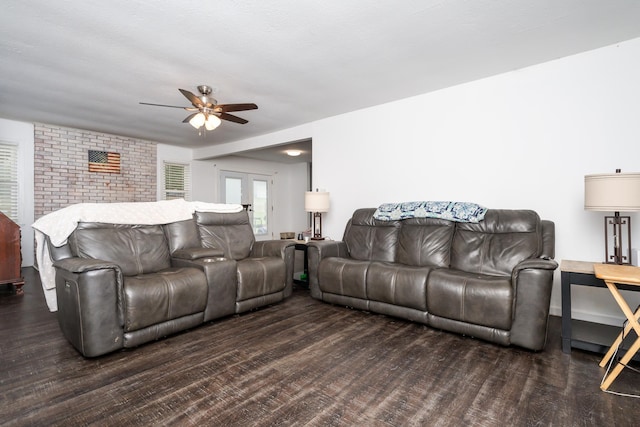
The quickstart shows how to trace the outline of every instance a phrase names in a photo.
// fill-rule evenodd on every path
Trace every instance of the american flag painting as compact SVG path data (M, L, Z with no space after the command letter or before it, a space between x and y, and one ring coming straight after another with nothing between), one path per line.
M88 154L89 166L89 172L116 173L120 173L120 154L111 152L89 150Z

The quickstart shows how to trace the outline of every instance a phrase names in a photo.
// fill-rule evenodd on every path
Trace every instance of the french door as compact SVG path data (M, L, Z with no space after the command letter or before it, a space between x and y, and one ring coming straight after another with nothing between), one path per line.
M220 192L223 203L230 203L243 204L247 208L254 233L257 239L267 239L271 238L272 232L272 223L271 216L272 212L271 193L271 187L272 179L270 175L253 174L230 171L221 171L220 176L221 187Z

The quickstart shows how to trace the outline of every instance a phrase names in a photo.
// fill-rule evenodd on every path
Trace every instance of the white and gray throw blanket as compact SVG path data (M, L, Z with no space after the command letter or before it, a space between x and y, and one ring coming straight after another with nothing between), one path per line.
M413 218L434 218L445 219L451 221L477 223L483 220L488 208L486 208L474 203L464 202L440 201L412 201L414 202L390 203L385 203L379 206L373 215L375 219L383 221L389 221Z

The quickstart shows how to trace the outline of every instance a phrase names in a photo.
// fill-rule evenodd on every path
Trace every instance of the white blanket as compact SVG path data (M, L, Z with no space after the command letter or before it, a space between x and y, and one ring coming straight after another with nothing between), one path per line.
M135 224L148 225L165 224L192 218L193 213L197 211L203 212L233 213L242 211L242 206L238 204L219 204L200 202L188 202L182 199L151 202L114 203L84 203L72 205L46 215L40 218L33 224L36 240L36 260L47 304L50 311L57 311L57 302L55 288L55 272L44 236L48 236L52 244L57 247L64 245L71 234L80 222L98 222L120 224Z

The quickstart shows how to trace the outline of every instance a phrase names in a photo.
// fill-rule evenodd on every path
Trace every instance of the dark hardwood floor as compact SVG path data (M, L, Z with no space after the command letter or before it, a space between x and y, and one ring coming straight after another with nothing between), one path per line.
M48 312L35 270L25 269L24 296L0 295L0 424L34 426L66 425L156 425L269 426L274 425L387 426L637 426L640 422L640 399L604 393L598 388L604 371L598 367L599 355L574 350L570 356L560 350L560 319L552 318L546 351L535 353L515 348L506 348L400 320L322 303L311 298L306 290L297 290L285 302L238 316L233 316L133 349L87 360L74 350L60 333L55 314ZM616 391L640 394L640 375L626 369L611 387Z

